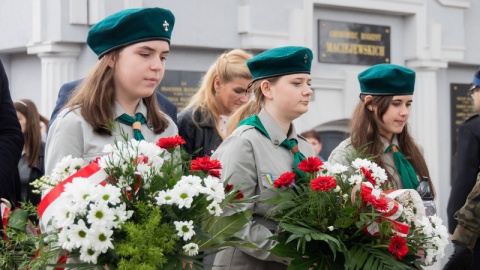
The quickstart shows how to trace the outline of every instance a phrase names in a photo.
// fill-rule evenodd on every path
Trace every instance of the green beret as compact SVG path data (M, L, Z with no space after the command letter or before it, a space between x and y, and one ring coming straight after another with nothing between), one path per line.
M87 44L100 58L107 53L118 48L140 42L155 40L166 40L169 44L175 21L175 17L170 10L159 8L136 8L134 9L127 9L113 14L107 17L92 27L88 33Z
M268 50L255 56L247 61L247 65L252 75L253 81L266 78L290 74L301 73L306 73L310 74L313 55L311 49L304 47L289 46L285 47L280 47Z
M360 73L358 77L361 89L361 94L374 95L412 95L414 91L415 79L415 73L413 70L400 66L392 64L377 64Z

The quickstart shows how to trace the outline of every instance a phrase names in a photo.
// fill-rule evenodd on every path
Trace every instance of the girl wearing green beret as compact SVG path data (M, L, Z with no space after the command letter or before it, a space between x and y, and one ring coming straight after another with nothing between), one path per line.
M388 179L386 189L416 189L423 178L430 178L428 169L424 158L419 148L415 143L409 131L408 123L413 97L415 78L415 72L404 67L391 64L380 64L371 67L358 75L361 88L360 100L353 113L351 121L351 136L334 149L328 159L329 163L340 163L347 166L357 157L370 158L387 171ZM429 184L432 198L434 194L430 179Z
M198 92L194 95L186 108L178 114L178 120L179 134L186 142L184 149L191 154L195 154L195 157L199 157L212 154L225 138L226 134L228 119L235 111L248 102L251 94L244 95L252 77L246 64L247 60L251 59L252 55L241 49L234 49L221 54L211 66L202 79Z
M246 197L258 195L257 201L252 203L244 203L237 209L225 208L223 214L227 215L237 211L253 210L255 213L252 220L239 232L244 239L257 245L258 249L239 247L229 247L219 252L216 256L213 269L235 269L265 270L286 269L289 262L287 258L278 257L268 252L276 243L268 239L276 231L278 224L264 217L273 206L259 201L277 195L269 189L280 175L295 168L302 156L314 156L315 154L309 143L302 137L298 136L292 121L307 112L310 97L312 93L310 86L311 79L310 72L312 57L312 53L308 48L300 47L282 47L269 50L254 57L246 62L254 80L245 95L252 91L254 96L253 100L232 115L229 125L238 126L225 140L214 153L212 157L221 161L223 169L221 174L224 180L230 176L229 183L235 185L241 185L241 189Z
M174 22L173 14L168 10L157 8L143 8L123 10L107 17L91 28L88 34L87 43L98 56L100 60L83 82L76 90L49 130L46 148L46 173L50 174L57 163L65 156L70 155L75 158L83 158L86 164L102 154L104 145L113 144L115 140L123 140L121 133L127 134L130 139L144 140L154 142L163 137L170 137L179 133L172 119L162 112L156 103L155 90L164 76L166 60L169 53L170 38ZM106 128L112 124L114 128Z

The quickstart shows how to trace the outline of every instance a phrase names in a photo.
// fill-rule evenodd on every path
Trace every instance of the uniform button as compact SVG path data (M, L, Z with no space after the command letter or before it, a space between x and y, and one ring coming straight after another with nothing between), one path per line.
M279 141L277 140L275 140L274 143L275 146L278 146L279 145Z

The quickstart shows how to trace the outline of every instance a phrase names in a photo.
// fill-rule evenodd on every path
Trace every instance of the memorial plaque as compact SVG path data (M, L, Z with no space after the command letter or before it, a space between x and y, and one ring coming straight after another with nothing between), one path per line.
M473 104L473 100L468 93L468 89L470 88L470 84L459 84L452 83L450 86L450 95L451 105L450 103L451 111L451 144L452 166L456 152L456 147L457 131L459 126L467 119L473 115L477 113Z
M203 72L189 71L178 71L166 70L164 77L158 88L161 93L167 97L170 101L174 103L177 107L178 112L182 111L188 104L192 96L198 91L199 87L198 87L200 80L204 73Z
M384 26L352 23L324 20L318 20L318 27L319 31L318 38L318 46L319 50L318 57L319 62L364 65L372 65L382 63L390 63L390 26Z

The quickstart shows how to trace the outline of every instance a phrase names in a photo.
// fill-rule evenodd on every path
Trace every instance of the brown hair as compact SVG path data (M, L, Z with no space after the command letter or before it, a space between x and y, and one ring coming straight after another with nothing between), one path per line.
M237 78L251 79L252 77L245 62L254 56L241 49L235 49L226 52L219 56L211 66L203 77L201 81L200 87L197 93L193 95L187 107L193 107L192 119L195 123L195 119L193 116L197 111L201 111L206 117L202 119L203 124L214 119L216 129L218 134L224 139L224 135L220 130L220 111L215 96L214 82L217 77L223 83L230 82Z
M34 102L29 99L22 99L20 100L14 101L14 106L17 112L22 114L26 120L26 124L24 132L24 136L25 140L24 149L26 154L27 160L29 167L38 167L38 155L40 154L42 141L40 121L47 127L49 123L49 120L43 116L39 114L36 106Z
M363 94L353 113L351 121L351 142L355 149L361 149L365 155L374 157L374 161L380 166L385 168L380 156L383 152L383 145L381 141L379 130L375 120L378 119L383 122L382 118L390 106L393 96L374 96L365 103ZM410 134L408 125L405 125L401 133L397 135L398 139L398 147L407 160L411 163L416 173L421 177L423 176L428 177L430 185L434 194L433 186L431 182L429 171L423 156ZM376 113L369 110L368 107L370 105L377 108ZM391 179L391 175L387 176Z
M114 85L114 76L116 62L122 49L118 49L111 52L102 57L89 74L77 88L72 92L71 97L65 107L71 109L75 106L79 106L82 117L92 126L94 131L100 134L106 134L111 135L111 131L106 128L113 119L115 98ZM147 114L146 118L149 125L153 127L154 133L158 134L164 131L168 126L169 122L165 114L161 112L154 92L151 96L142 99L147 108ZM114 61L113 67L109 67L109 61Z
M316 139L320 144L321 142L321 138L319 132L318 132L315 130L308 130L310 131L306 131L300 134L302 136L306 138L311 138Z
M252 115L259 113L263 107L264 100L264 96L261 88L262 82L267 81L271 84L275 85L281 76L275 76L277 77L272 77L260 80L256 80L250 86L248 90L252 89L254 96L253 100L239 108L231 117L228 124L227 132L227 136L231 134L237 127L240 122L244 119Z

